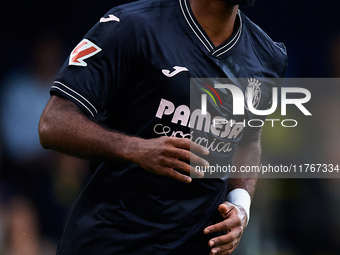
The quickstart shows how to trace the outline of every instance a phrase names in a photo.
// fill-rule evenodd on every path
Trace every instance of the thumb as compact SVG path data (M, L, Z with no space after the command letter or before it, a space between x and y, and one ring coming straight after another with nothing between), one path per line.
M218 210L220 213L220 214L223 218L227 218L227 214L231 211L234 206L230 203L228 202L224 202L224 203L219 205Z

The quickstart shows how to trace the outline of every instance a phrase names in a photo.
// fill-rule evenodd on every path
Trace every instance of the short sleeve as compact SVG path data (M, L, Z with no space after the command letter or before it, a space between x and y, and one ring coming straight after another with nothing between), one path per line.
M130 17L119 12L119 9L112 9L89 31L81 41L73 50L61 69L50 91L51 95L58 95L67 98L75 103L83 110L85 114L96 118L100 120L105 117L107 105L116 92L123 83L130 71L138 62L138 32L133 24L134 22Z

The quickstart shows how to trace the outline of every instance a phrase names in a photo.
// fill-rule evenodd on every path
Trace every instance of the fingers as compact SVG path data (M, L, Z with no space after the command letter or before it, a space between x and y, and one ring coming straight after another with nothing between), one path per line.
M209 234L222 231L226 231L232 228L236 227L241 226L241 220L237 217L231 217L227 219L214 225L212 225L204 229L204 234Z
M211 255L220 255L231 254L238 244L243 233L244 229L242 218L244 213L236 206L228 202L226 202L218 207L218 210L224 219L222 222L209 226L204 230L204 234L209 234L225 230L226 234L211 239L208 244L212 248L210 254Z
M174 148L170 151L169 152L169 156L180 159L184 161L190 162L193 164L203 166L209 166L209 164L207 161L200 157L190 151L184 149L178 148Z
M176 171L180 171L188 174L192 174L197 177L202 178L204 175L204 173L202 173L195 171L195 168L184 162L175 157L171 157L169 158L164 158L163 161L163 165L169 169L167 170L168 174L167 176L168 176L172 178L178 176L177 174L180 174ZM171 173L174 172L176 173Z
M228 211L228 206L225 204L221 204L220 206L219 204L218 211L219 211L221 216L225 218L225 217L229 210L233 209L231 208L230 207Z
M180 138L172 137L173 140L176 147L191 151L197 153L204 155L208 155L209 154L209 150L205 147L201 145L195 143L186 138Z
M191 165L198 166L204 166L208 167L209 163L204 159L198 156L191 151L192 149L198 153L205 155L209 154L209 151L204 147L200 145L194 143L187 139L171 137L172 138L168 138L166 142L171 143L174 147L168 151L167 150L167 154L170 158L167 159L166 165L180 171L184 172L188 174L192 174L197 177L202 178L204 175L204 173L198 171ZM191 162L189 164L184 162Z
M189 139L173 137L161 137L145 141L140 148L140 155L136 161L145 169L150 172L160 175L167 176L176 180L187 183L191 183L192 179L186 175L196 176L200 178L204 177L204 173L197 170L194 166L209 166L209 163L205 160L197 155L199 153L203 155L209 154L209 151L203 146L193 143ZM196 152L194 153L190 150L192 149ZM192 163L192 167L190 163Z
M243 232L243 230L241 227L237 227L228 232L227 234L211 239L208 244L210 247L219 246L231 243L236 244L234 243L238 241L241 236Z
M208 244L211 247L213 247L210 254L231 254L232 251L237 247L243 233L243 227L239 226L228 231L228 233L224 235L211 239Z
M204 234L209 234L222 231L227 231L231 226L230 221L225 220L225 221L220 222L216 224L210 226L204 229Z
M171 178L181 182L188 183L189 183L193 180L190 177L179 173L176 171L170 168L169 169L168 168L166 172L165 170L163 175L164 175Z
M244 227L242 223L243 223L244 213L236 206L228 202L226 202L220 205L219 204L218 211L219 211L221 215L225 220L216 224L209 226L208 227L204 229L204 233L207 234L213 233L221 231L226 231L233 228L238 227L244 228L242 227Z
M231 253L238 245L243 232L241 228L235 228L227 234L213 239L209 241L209 246L212 247L210 254L231 254Z
M239 243L235 241L235 243L231 243L224 245L222 245L218 247L213 248L210 253L210 255L230 255L234 250L237 246L238 244Z

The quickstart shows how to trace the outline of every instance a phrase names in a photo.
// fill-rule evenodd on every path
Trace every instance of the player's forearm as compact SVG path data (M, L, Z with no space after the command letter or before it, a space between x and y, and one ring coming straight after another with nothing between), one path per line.
M70 155L90 160L128 160L135 161L136 157L136 149L142 141L140 138L127 136L116 132L113 132L102 127L84 116L78 106L66 99L53 96L47 105L41 117L39 125L39 131L40 141L43 147L47 149L52 149Z
M247 140L245 140L239 144L237 151L234 156L233 160L233 164L238 170L245 166L258 166L260 162L261 152L260 138L260 134L259 134ZM230 178L228 185L228 192L235 189L239 188L244 189L249 193L251 197L253 197L255 190L256 183L257 179L255 174L252 173L251 175L247 174L243 175L239 172L237 178Z

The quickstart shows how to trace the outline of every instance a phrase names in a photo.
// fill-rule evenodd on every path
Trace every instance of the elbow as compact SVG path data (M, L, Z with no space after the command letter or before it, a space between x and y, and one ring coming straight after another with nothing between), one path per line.
M45 149L51 149L51 143L52 131L51 124L47 117L46 117L44 113L43 113L40 119L38 127L39 138L41 146Z
M65 99L60 98L56 96L52 96L50 100L47 104L40 118L38 127L38 131L40 143L43 148L48 149L59 150L63 143L65 135L65 130L63 127L62 123L69 122L72 117L67 112L70 107L73 107L73 103Z

